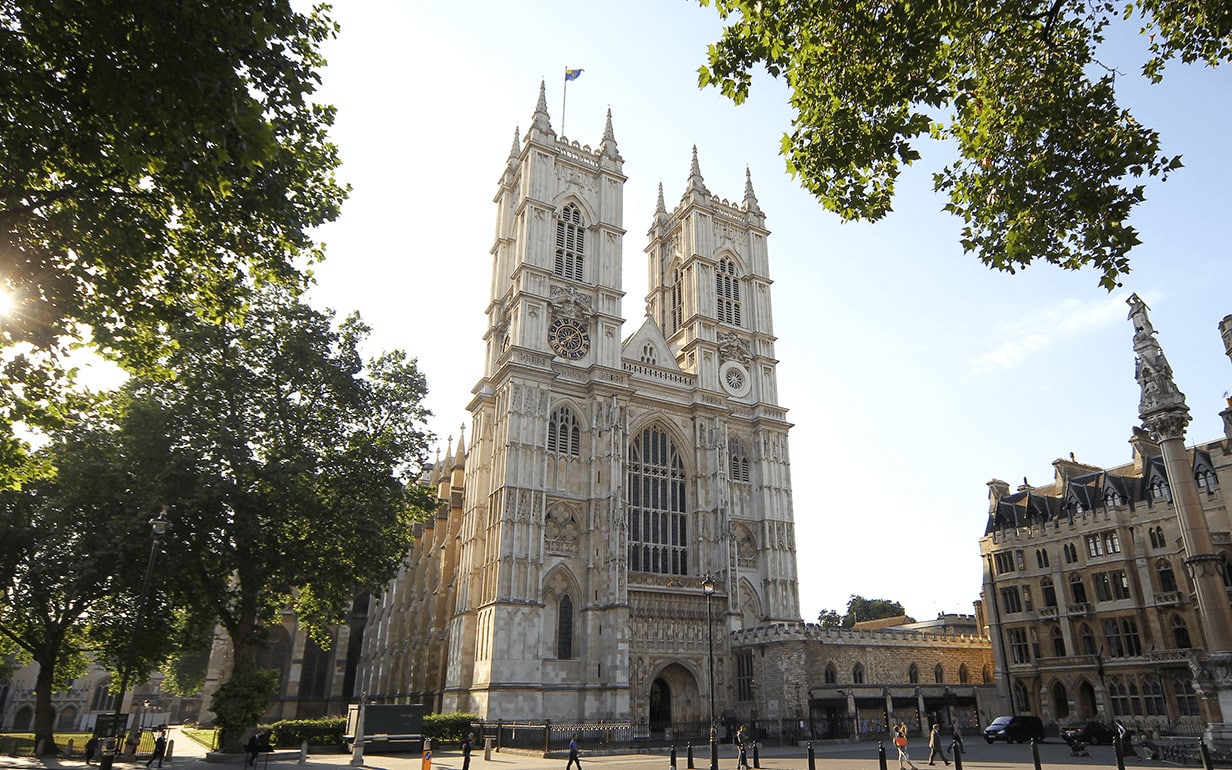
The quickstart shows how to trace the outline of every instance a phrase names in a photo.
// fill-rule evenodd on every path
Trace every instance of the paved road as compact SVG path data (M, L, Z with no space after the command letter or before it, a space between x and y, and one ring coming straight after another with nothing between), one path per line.
M990 745L969 739L963 761L964 770L1034 770L1034 764L1030 745ZM880 770L876 743L829 743L814 745L816 770ZM1039 745L1041 766L1053 770L1088 770L1093 767L1116 768L1112 747L1091 746L1089 758L1073 758L1065 745L1055 739ZM495 752L485 761L482 749L474 752L470 770L564 770L565 759L505 751ZM174 730L174 751L170 767L176 770L246 770L244 756L223 762L207 761L205 748ZM583 755L582 763L586 770L670 770L666 753L653 754ZM351 754L311 754L303 766L298 765L298 752L277 752L271 761L259 761L256 770L297 770L350 770ZM765 770L809 770L805 747L766 747L761 753L761 767ZM87 770L81 758L36 760L18 757L0 757L0 766L30 770ZM369 770L426 770L419 755L365 755L363 767ZM430 770L461 770L462 758L458 750L438 751L433 753ZM909 747L920 770L927 768L927 747L922 739ZM736 770L735 751L727 745L720 752L719 770ZM142 759L135 762L117 761L115 770L142 770L146 762ZM898 762L893 746L887 746L887 770L898 770ZM703 751L695 754L696 770L707 770L708 757ZM1162 763L1131 758L1126 764L1130 769ZM678 770L687 770L684 751L678 754Z

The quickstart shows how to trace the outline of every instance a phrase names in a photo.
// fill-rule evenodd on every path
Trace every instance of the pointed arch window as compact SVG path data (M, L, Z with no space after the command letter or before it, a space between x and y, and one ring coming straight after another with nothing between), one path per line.
M740 280L734 262L729 259L725 258L720 260L716 274L716 292L718 320L723 323L735 326L741 326L741 311Z
M1166 544L1162 527L1157 526L1148 530L1152 549L1153 548L1163 548Z
M683 326L683 285L684 275L680 269L675 269L672 274L672 283L670 291L670 327L667 334L673 334Z
M740 441L736 437L729 440L729 456L730 460L729 475L731 481L745 482L749 482L750 478L749 461L746 453Z
M680 575L688 575L688 540L686 506L686 479L682 457L668 434L659 426L652 426L641 433L629 446L627 485L628 495L629 569L633 571Z
M95 685L90 706L90 710L96 712L103 712L114 711L117 705L118 693L113 694L109 692L111 680L106 678L101 680Z
M556 246L554 272L557 276L576 281L582 281L584 273L585 233L582 223L580 211L575 204L567 204L561 212L556 222Z
M547 443L547 450L551 453L576 457L580 456L580 429L574 412L569 407L560 407L553 412L550 419Z
M852 680L854 684L863 684L865 680L865 671L863 665L858 662L853 665L852 672Z
M837 670L835 665L833 662L829 662L825 668L824 677L824 684L837 684Z
M940 684L945 682L944 669L942 665L939 662L934 669L934 682Z
M919 684L919 666L914 662L910 664L908 671L908 681L912 684Z
M1192 645L1187 625L1180 616L1174 616L1171 622L1171 630L1173 641L1173 647L1177 649L1189 649Z
M573 658L573 638L574 612L572 599L566 593L559 601L558 609L556 643L556 659L568 660Z
M1093 631L1089 625L1083 624L1080 629L1080 640L1084 654L1089 655L1096 655L1098 651Z
M1041 585L1044 607L1057 607L1057 599L1055 587L1051 578L1045 578L1041 581Z
M960 684L966 684L970 683L970 673L967 664L964 663L960 665L958 672L958 680Z
M1159 582L1159 590L1162 592L1173 592L1178 590L1174 572L1171 563L1165 559L1161 559L1158 563L1156 569Z
M981 682L986 685L993 684L993 678L992 673L989 667L986 665L981 668Z
M1187 677L1178 677L1173 680L1173 692L1177 703L1178 711L1181 716L1201 716L1197 694L1192 685L1192 679Z
M1064 638L1062 631L1058 628L1054 627L1050 634L1053 650L1054 657L1063 658L1066 656L1066 652Z

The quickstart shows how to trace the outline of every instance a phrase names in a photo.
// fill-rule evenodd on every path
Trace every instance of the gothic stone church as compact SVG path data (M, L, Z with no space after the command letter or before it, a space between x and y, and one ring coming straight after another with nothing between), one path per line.
M623 165L609 116L598 150L558 137L552 129L542 89L526 139L517 138L499 182L484 370L473 392L468 448L460 440L433 472L443 502L437 516L423 524L402 574L368 604L354 692L366 691L373 702L422 702L433 710L473 712L488 720L629 720L653 730L675 723L708 721L710 706L706 576L717 583L712 602L715 696L720 712L731 700L730 631L778 621L800 621L786 411L778 404L766 221L749 182L739 203L723 200L706 189L695 152L684 193L673 210L666 209L661 188L646 247L650 278L644 318L630 332L623 317Z

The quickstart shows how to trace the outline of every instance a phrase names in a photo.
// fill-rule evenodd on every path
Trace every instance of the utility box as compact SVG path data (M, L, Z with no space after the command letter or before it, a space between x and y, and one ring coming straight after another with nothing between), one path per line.
M364 710L363 743L365 751L393 753L408 752L422 752L424 747L423 726L424 706L413 704L366 704ZM348 709L346 728L344 738L353 751L360 709L359 704L351 704Z

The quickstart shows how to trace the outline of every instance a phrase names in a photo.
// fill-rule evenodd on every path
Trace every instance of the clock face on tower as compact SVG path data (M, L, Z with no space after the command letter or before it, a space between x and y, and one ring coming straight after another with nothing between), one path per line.
M557 355L570 360L578 360L586 356L590 347L590 340L585 324L572 319L562 318L554 321L548 329L548 341L551 348Z

